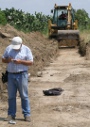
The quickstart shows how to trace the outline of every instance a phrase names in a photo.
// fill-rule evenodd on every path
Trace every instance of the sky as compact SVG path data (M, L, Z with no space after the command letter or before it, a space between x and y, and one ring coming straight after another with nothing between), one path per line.
M0 0L0 6L1 10L5 10L7 8L9 9L13 7L16 9L17 9L21 10L21 8L23 12L27 13L27 12L31 14L34 14L36 10L37 13L41 12L40 13L42 12L42 14L49 15L51 15L51 9L55 8L54 7L55 2L57 5L68 5L70 2L72 5L72 6L75 10L80 9L84 9L89 15L90 18L90 5L89 7L90 3L90 0L24 0L26 1L22 0L7 0L3 1L5 0Z

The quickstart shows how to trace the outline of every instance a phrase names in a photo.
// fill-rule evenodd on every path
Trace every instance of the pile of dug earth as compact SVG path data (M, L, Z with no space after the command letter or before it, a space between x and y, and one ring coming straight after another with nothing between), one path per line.
M27 45L32 51L34 58L34 62L33 67L32 65L29 69L29 72L31 76L39 76L39 75L42 71L45 66L48 66L52 59L57 56L58 46L57 47L57 42L55 40L51 40L47 38L47 37L43 35L39 32L37 32L25 33L17 30L8 24L5 26L0 26L0 55L2 58L2 54L3 54L6 47L11 43L11 39L15 36L20 36L23 40L23 44ZM6 64L1 62L3 61L0 58L0 78L1 80L2 73L3 72L5 72L6 68ZM0 91L2 91L3 90L5 85L4 86L2 82L0 79Z

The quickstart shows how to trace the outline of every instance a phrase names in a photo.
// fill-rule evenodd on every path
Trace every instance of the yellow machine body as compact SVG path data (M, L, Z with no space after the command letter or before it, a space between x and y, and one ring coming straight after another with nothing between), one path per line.
M57 42L61 42L63 40L76 40L78 45L79 43L79 34L78 25L78 21L76 20L75 19L74 9L72 7L70 3L68 4L70 5L64 6L59 6L55 4L54 9L53 11L52 9L53 15L53 17L52 22L50 19L48 22L49 38L55 38L59 41ZM76 43L75 44L76 46Z

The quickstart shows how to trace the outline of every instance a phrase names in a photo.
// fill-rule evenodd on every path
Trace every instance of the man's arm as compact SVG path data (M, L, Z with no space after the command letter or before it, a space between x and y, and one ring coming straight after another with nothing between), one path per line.
M17 59L12 59L12 63L13 62L16 64L22 64L28 66L29 66L33 64L33 61L27 60L22 60L18 59L16 60Z
M2 62L4 63L8 63L12 61L12 58L2 58Z
M33 61L27 60L22 60L18 59L18 60L10 58L2 58L2 62L5 63L14 62L16 64L22 64L28 66L32 65L33 63Z
M22 60L18 59L18 60L10 58L2 58L2 62L6 63L13 62L16 64L22 64L28 66L32 65L33 63L33 61L27 60Z
M22 64L28 66L32 65L33 63L33 61L27 60L13 60L14 63L18 64Z

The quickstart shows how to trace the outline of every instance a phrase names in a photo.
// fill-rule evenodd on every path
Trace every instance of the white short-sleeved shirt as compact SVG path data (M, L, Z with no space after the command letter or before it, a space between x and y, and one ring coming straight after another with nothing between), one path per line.
M22 44L22 46L20 50L15 50L11 48L11 45L10 45L7 47L6 48L4 53L2 57L3 58L10 58L15 59L19 60L17 59L25 60L29 60L33 62L33 56L31 50L26 46ZM16 64L13 62L9 62L11 63L8 63L7 67L7 71L13 73L15 72L28 71L28 66L21 64Z

